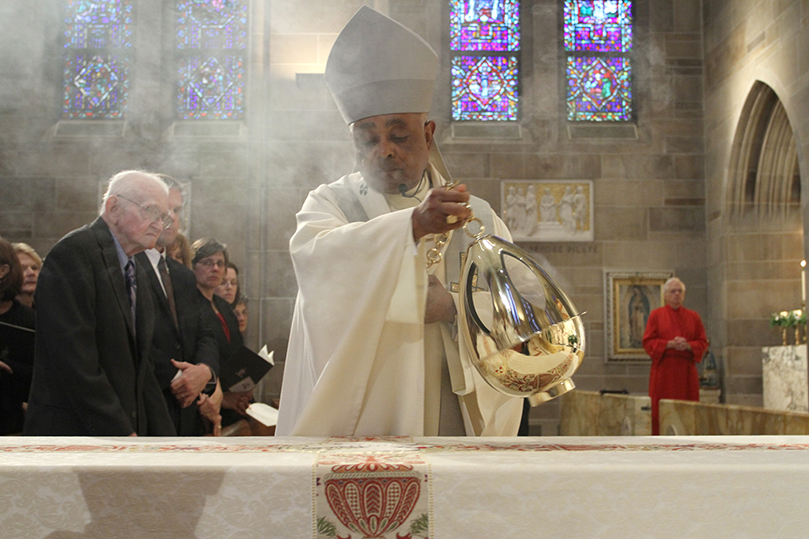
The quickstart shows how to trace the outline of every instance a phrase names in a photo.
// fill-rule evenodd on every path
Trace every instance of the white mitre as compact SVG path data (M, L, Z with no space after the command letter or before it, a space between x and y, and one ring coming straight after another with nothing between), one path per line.
M431 107L438 60L436 53L420 36L397 22L363 5L341 31L330 53L325 70L325 80L345 121L349 124L367 117L398 113L428 113Z

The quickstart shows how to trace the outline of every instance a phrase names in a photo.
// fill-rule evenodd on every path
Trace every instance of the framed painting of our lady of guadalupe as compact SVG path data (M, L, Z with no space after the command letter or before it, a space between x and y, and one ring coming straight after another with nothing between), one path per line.
M647 272L612 271L605 273L606 323L606 362L647 362L651 360L643 348L642 339L650 312L654 309L664 305L663 285L674 273L669 271Z

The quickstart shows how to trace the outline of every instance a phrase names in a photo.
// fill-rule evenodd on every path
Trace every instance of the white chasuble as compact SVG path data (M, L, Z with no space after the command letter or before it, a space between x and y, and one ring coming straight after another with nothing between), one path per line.
M332 188L322 185L310 193L297 217L297 229L290 241L290 250L299 288L293 317L280 403L277 435L336 436L425 435L425 398L433 408L436 399L435 356L425 363L425 346L442 354L445 345L451 346L455 363L462 362L448 326L425 332L424 315L428 281L425 254L433 242L414 242L412 231L412 208L392 212L384 195L370 188L358 172L332 183L332 187L352 190L368 219L353 223L344 213ZM516 435L523 400L500 395L478 377L475 382L467 359L465 366L454 365L448 370L467 374L453 377L452 388L473 406L470 417L464 417L467 435ZM427 430L434 431L437 416L427 409ZM425 384L425 369L431 369L430 384Z

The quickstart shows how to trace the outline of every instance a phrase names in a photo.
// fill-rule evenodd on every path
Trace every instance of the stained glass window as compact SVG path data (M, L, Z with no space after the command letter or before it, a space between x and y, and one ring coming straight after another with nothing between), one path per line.
M450 20L451 26L450 49L456 51L520 51L519 0L452 0Z
M513 57L491 56L457 56L452 59L453 95L453 120L517 120L518 100L517 96L518 76L517 58Z
M632 24L632 0L566 0L564 7L564 41L567 54L566 67L568 121L631 121L633 117L632 64L633 29Z
M452 52L451 88L452 116L454 121L514 121L518 120L520 59L520 0L450 0L450 48Z
M566 51L592 51L625 53L630 51L632 44L631 0L593 0L575 1L567 0L565 4L565 13L564 34Z
M631 85L631 65L627 58L567 57L567 71L568 89L567 100L569 108L568 118L572 120L617 121L626 121L631 119L632 92Z
M244 113L245 63L245 53L247 49L247 26L248 0L177 0L177 19L176 32L178 88L176 113L179 119L241 119Z
M63 96L62 116L66 119L119 119L125 117L129 90L129 52L132 46L132 0L65 0L63 44L64 49Z

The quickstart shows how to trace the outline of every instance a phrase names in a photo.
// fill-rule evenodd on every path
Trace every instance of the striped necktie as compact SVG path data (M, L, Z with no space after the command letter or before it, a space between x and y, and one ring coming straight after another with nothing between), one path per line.
M133 329L135 326L136 300L137 286L135 275L135 266L133 261L129 260L125 266L125 274L126 288L130 303L131 313L132 315Z
M161 256L157 266L165 291L175 328L179 330L178 318L177 315L175 299L173 292L173 287L166 263L165 258Z

